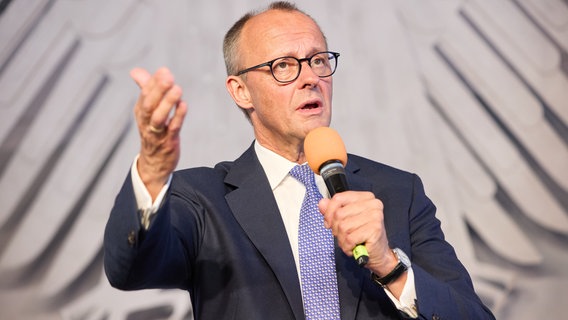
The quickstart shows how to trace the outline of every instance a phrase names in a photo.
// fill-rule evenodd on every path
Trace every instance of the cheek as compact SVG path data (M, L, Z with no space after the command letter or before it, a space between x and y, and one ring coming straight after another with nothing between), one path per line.
M329 82L326 82L323 88L324 94L331 100L333 89L333 82L331 77L329 80Z
M266 91L266 94L264 94L262 102L265 109L276 114L283 115L289 112L291 107L291 102L293 98L293 92L286 87L279 87L277 88L271 88Z
M332 90L331 86L326 86L322 87L322 97L327 105L329 110L330 108L331 110L332 102Z
M274 123L278 123L282 121L285 117L284 113L285 108L283 105L282 97L275 92L271 94L267 92L267 94L260 95L256 97L255 104L255 111L256 115L260 121L268 125L269 122L273 124L269 126L274 126Z
M282 86L277 84L272 78L268 79L259 79L255 85L256 88L255 93L258 102L263 103L263 105L277 105L282 104L284 99L289 93L286 86Z

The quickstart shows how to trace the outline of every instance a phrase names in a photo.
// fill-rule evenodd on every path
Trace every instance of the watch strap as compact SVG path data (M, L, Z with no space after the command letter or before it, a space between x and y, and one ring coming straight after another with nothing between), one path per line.
M374 273L371 273L371 278L374 282L383 287L384 287L391 283L400 277L408 268L408 266L404 263L403 262L395 250L394 252L398 259L398 262L394 269L386 275L382 277L380 277Z

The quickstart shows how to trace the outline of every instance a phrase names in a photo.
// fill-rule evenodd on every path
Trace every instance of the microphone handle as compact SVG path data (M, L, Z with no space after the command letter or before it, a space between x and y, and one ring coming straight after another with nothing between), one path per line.
M337 193L349 190L347 182L344 168L340 161L335 160L331 160L324 163L320 166L320 172L325 182L331 197ZM369 259L368 252L364 244L358 244L352 251L354 258L359 266L362 267L367 263Z
M346 178L345 174L337 172L332 173L326 172L326 177L324 177L324 173L322 171L322 177L323 177L331 198L337 193L343 192L348 190ZM337 171L334 167L332 171Z
M361 267L365 266L368 263L369 259L368 252L365 245L363 244L360 244L356 245L352 252L355 259L358 265Z

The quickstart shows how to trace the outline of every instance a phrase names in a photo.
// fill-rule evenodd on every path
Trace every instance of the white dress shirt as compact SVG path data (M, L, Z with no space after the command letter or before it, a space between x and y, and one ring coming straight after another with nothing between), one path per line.
M305 194L305 186L289 174L290 170L297 164L286 159L255 142L255 151L268 179L271 188L274 194L291 246L298 274L300 274L298 240L299 218L301 207ZM171 180L171 175L167 183L162 189L156 199L152 200L139 175L136 166L138 158L137 156L130 171L138 208L142 213L141 221L144 228L148 228L151 216L157 211L169 187ZM411 266L408 270L406 282L399 300L386 289L386 293L398 309L415 319L417 315L415 304L416 295L413 272ZM329 193L322 177L315 174L316 183L321 194L329 199Z

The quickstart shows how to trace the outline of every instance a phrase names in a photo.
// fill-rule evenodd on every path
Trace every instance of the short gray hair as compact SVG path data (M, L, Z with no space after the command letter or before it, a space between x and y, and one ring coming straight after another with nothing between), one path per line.
M298 12L303 14L313 20L317 26L317 22L310 16L298 8L295 4L285 1L278 1L270 4L266 9L259 11L254 10L247 13L238 20L229 30L224 37L223 46L223 52L227 74L230 75L234 75L244 66L240 66L238 61L239 53L239 42L241 33L244 26L250 19L262 13L272 10L278 10L290 12ZM325 36L318 24L318 26L325 40Z

